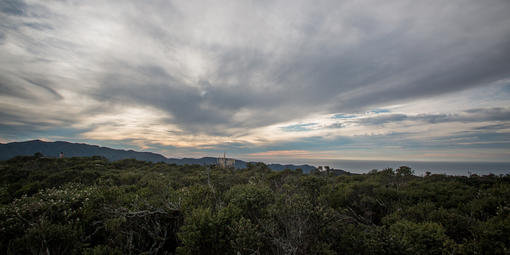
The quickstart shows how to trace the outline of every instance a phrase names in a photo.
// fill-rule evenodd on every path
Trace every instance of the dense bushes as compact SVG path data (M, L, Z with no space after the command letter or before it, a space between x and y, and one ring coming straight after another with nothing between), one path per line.
M0 163L0 254L300 254L510 254L510 176L484 176L456 177L441 175L413 176L411 168L401 167L395 171L388 169L363 175L337 177L319 173L305 175L298 171L271 172L264 164L251 164L244 170L217 169L213 166L182 166L129 160L110 162L100 157L83 158L49 159L35 156L14 158Z

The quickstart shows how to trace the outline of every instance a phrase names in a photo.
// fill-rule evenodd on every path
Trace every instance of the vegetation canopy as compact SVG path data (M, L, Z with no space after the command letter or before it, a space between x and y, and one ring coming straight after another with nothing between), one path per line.
M423 177L415 176L409 167L371 172L367 174L334 176L325 172L306 174L294 170L272 171L263 163L249 164L246 169L220 169L213 166L183 165L127 160L111 162L102 157L50 159L39 155L16 157L0 163L0 254L510 254L510 176L452 176L429 174Z

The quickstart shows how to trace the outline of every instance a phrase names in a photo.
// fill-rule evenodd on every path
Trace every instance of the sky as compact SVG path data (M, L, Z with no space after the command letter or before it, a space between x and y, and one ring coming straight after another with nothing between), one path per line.
M1 0L0 5L0 143L38 139L89 143L115 148L157 152L171 158L227 155L242 159L263 159L273 161L295 159L405 160L414 161L477 161L510 162L510 14L510 0L352 1L197 1L139 0L111 1Z

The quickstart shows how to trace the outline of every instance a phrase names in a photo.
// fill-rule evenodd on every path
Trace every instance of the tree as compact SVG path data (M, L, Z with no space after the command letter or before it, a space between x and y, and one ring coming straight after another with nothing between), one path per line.
M408 254L415 254L419 255L432 254L442 254L444 249L448 243L448 241L451 242L446 235L443 227L439 224L431 222L419 223L415 223L403 220L405 221L400 221L390 226L390 232L393 238L400 241L399 242L403 253Z
M396 168L396 172L397 176L409 176L414 174L414 172L410 167L406 166L402 166L397 169Z

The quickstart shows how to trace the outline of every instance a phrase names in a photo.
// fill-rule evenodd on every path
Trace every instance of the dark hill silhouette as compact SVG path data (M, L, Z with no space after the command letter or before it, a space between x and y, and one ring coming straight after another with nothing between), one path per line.
M131 158L139 160L155 162L165 162L167 158L159 154L148 152L138 152L131 150L119 150L106 147L101 147L96 145L92 145L80 143L73 143L61 141L53 142L47 142L39 140L33 140L33 141L6 143L8 144L0 144L0 160L6 160L15 156L24 155L32 155L38 151L47 157L57 157L62 151L66 157L103 156L112 161Z
M7 160L16 156L31 156L38 152L42 153L45 157L57 157L62 151L65 157L77 157L102 156L112 161L127 159L133 159L152 162L159 162L174 163L178 165L191 164L207 165L216 163L217 159L213 157L193 158L184 158L180 159L174 158L167 158L160 154L149 152L139 152L131 150L123 150L80 143L72 143L63 141L49 142L38 140L21 142L15 142L4 144L0 144L0 160ZM268 165L272 170L297 169L302 169L303 172L308 173L316 167L308 165L292 165L270 164ZM245 168L248 162L240 160L236 160L235 168Z

